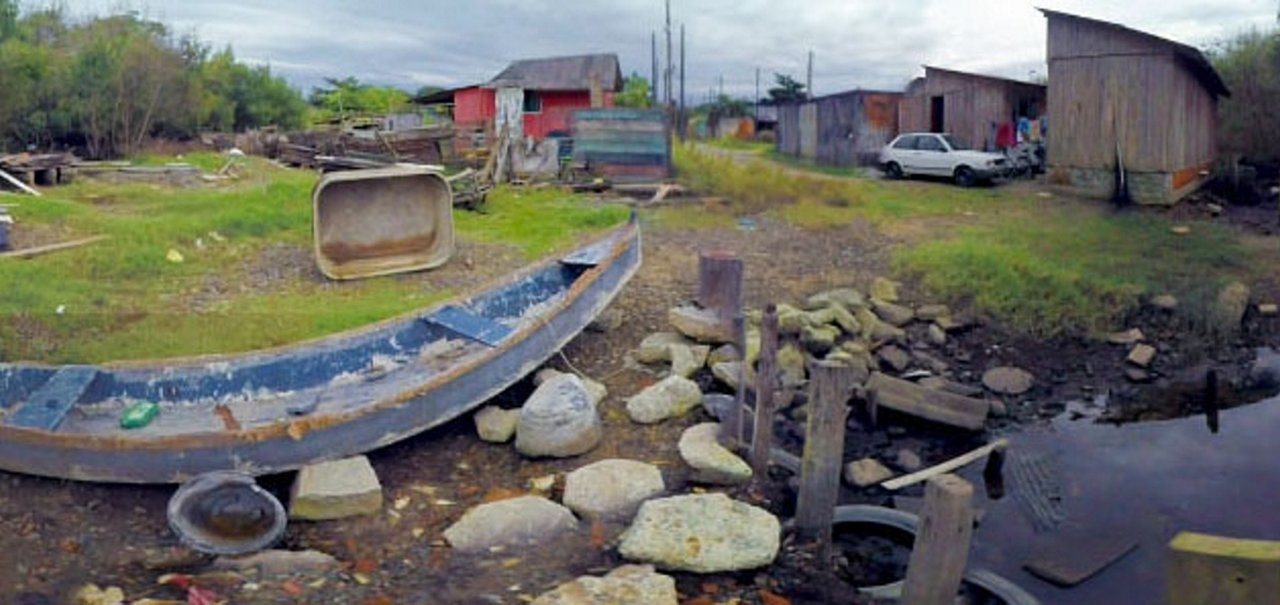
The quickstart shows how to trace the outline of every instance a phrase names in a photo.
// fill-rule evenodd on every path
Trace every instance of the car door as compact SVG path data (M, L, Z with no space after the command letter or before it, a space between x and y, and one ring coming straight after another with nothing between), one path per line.
M915 149L918 136L914 135L905 135L900 137L894 143L892 148L891 157L899 163L905 173L909 174L919 172L915 165L918 160Z
M949 176L951 172L950 167L950 155L944 143L935 135L921 135L916 145L916 160L919 167L919 172L926 174L942 176Z

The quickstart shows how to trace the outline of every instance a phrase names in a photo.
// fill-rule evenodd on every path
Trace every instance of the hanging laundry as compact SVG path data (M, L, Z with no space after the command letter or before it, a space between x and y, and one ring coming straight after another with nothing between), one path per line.
M997 146L1002 149L1012 147L1016 145L1015 130L1014 124L1010 123L1004 123L999 125L996 137Z

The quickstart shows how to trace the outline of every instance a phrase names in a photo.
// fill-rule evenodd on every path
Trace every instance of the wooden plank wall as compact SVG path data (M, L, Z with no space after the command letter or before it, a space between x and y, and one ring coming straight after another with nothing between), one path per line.
M666 175L670 162L670 138L664 114L659 110L621 109L592 109L575 111L572 121L572 131L574 142L574 161L587 163L595 170L622 180L646 180Z
M1048 39L1050 88L1049 102L1049 163L1055 167L1110 169L1114 166L1117 142L1129 169L1142 172L1173 172L1210 163L1215 159L1216 100L1189 71L1177 63L1171 46L1125 31L1067 18L1049 17Z
M944 130L959 137L965 142L977 149L994 149L992 125L1012 121L1018 109L1018 100L1022 98L1033 99L1040 110L1045 108L1047 101L1045 89L1038 86L974 75L956 73L943 70L927 69L923 103L923 124L915 130L928 131L930 124L930 98L937 96L944 96Z
M851 166L874 161L881 147L889 142L898 132L898 104L901 94L854 91L824 97L805 103L780 106L777 130L777 147L780 152L808 158L827 165Z
M798 156L800 152L800 130L799 126L800 114L799 104L794 103L777 106L777 123L775 127L776 145L779 152L787 155Z

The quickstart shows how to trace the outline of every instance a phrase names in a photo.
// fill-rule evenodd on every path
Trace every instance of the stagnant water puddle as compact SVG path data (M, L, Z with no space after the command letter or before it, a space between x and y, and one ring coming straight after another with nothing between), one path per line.
M1009 436L1011 443L1003 468L1003 496L985 494L982 464L972 466L963 473L977 488L974 506L987 511L975 534L970 566L986 567L1017 583L1047 604L1164 603L1166 546L1176 533L1184 530L1241 538L1280 540L1280 410L1280 396L1259 403L1225 410L1213 417L1205 415L1116 426L1064 414L1045 426L1030 427ZM1049 547L1079 553L1100 537L1136 542L1137 548L1094 577L1073 588L1059 588L1024 571L1023 564Z

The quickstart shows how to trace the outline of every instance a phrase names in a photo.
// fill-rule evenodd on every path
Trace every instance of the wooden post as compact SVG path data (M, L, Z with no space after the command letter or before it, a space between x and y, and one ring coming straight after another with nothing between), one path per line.
M847 416L849 412L848 400L855 383L853 369L846 365L822 361L809 364L811 409L807 421L796 516L796 526L799 533L808 538L817 538L820 546L819 568L825 570L829 566L834 512L837 502Z
M929 480L926 486L925 499L909 563L901 600L902 605L953 605L968 561L973 528L972 498L974 489L970 483L954 475L943 475Z
M774 417L777 403L776 392L778 385L776 363L778 343L778 319L775 305L769 304L763 315L761 330L761 346L757 372L754 427L752 448L750 457L754 475L759 481L767 478L768 466L773 439ZM743 356L745 362L745 342Z
M727 329L735 316L742 312L742 295L743 263L733 252L725 250L710 250L699 254L699 277L697 301L701 308L714 311Z
M738 383L735 393L734 403L721 427L721 432L718 439L721 444L731 449L740 449L743 444L743 435L746 393L747 389L747 365L744 353L738 371ZM734 339L740 351L745 352L745 318L740 314L732 319Z

